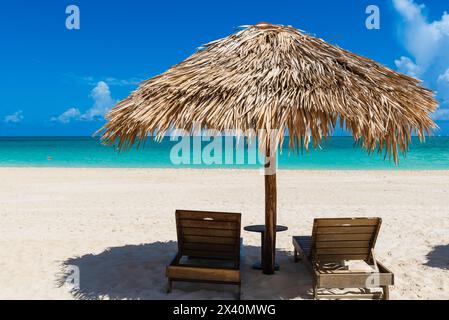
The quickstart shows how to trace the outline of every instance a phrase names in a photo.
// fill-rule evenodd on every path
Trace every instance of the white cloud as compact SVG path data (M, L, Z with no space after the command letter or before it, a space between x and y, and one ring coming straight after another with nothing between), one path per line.
M420 77L420 73L421 73L420 67L413 62L410 58L403 56L399 59L395 60L395 64L399 71L413 77L418 78Z
M97 85L97 83L101 81L105 82L110 86L136 86L140 84L144 79L136 77L125 78L123 79L118 78L114 77L101 77L85 76L81 76L71 73L67 73L66 76L78 82L90 84L88 85Z
M108 84L102 81L99 81L96 86L91 92L91 96L94 100L94 105L82 115L79 119L89 121L103 119L104 117L115 104L117 102L111 97L111 93Z
M79 119L79 118L81 115L81 113L79 109L75 108L69 108L69 109L60 115L56 117L52 117L51 120L52 121L64 123L68 123L72 120L74 120Z
M92 107L83 113L77 108L70 108L60 115L55 117L51 117L51 121L54 121L62 123L68 123L73 120L89 121L102 120L112 107L116 104L116 100L112 98L110 90L108 84L100 80L92 90L90 96L95 101Z
M404 28L403 35L404 43L407 49L415 58L416 63L422 68L427 68L435 63L435 57L442 58L447 63L449 63L449 56L440 50L449 47L449 15L445 11L440 20L429 22L424 12L425 6L415 3L414 0L393 0L394 6L404 20Z
M449 107L449 67L447 70L438 77L437 85L438 91L438 95L441 100L443 100L443 102L441 106L441 108Z
M405 18L410 21L419 20L422 18L422 11L425 7L426 6L422 4L420 5L414 3L413 0L393 0L393 3L397 11L399 11L404 17Z
M444 82L442 83L446 82L449 83L449 68L444 72L446 73L441 74L438 78L438 82Z
M119 79L112 77L107 77L106 79L105 77L105 82L112 86L133 86L138 85L144 80L139 78L134 77L126 79Z
M24 117L23 115L23 111L21 110L9 115L5 116L4 118L4 122L9 123L18 123L22 121Z
M432 116L433 120L449 120L449 109L447 108L439 108Z
M392 0L394 7L401 16L403 20L401 38L405 47L410 54L411 58L403 57L395 61L398 70L413 76L418 77L423 80L426 86L437 92L437 98L443 102L440 110L434 115L437 119L448 118L448 113L444 108L449 106L449 72L449 14L445 11L439 19L430 22L425 12L428 8L423 4L419 4L413 0Z

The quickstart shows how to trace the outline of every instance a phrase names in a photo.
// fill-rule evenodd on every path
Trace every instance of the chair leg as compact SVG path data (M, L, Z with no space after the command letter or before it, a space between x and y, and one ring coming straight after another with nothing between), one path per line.
M238 285L237 293L236 298L237 296L237 300L241 300L241 284Z
M313 298L314 300L318 300L318 289L317 285L314 285L313 292Z
M167 295L169 293L171 293L172 289L172 280L170 279L168 279L166 290Z
M383 300L388 300L390 299L389 294L389 288L388 286L384 286L382 287L383 291Z

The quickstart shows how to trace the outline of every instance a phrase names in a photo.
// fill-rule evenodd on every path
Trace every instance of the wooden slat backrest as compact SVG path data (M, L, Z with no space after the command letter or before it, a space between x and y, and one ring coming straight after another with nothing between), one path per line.
M178 254L181 256L188 256L200 258L210 258L228 260L234 261L237 268L240 261L240 239L241 217L240 213L211 212L201 211L176 210L176 219L178 238Z
M315 219L312 234L312 246L310 254L313 259L318 262L337 262L345 260L364 260L370 264L372 261L372 250L374 249L381 224L381 218L321 218Z

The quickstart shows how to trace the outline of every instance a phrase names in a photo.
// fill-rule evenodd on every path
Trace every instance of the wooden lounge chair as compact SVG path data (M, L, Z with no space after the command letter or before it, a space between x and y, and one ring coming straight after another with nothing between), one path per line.
M176 219L178 242L178 252L172 262L166 269L166 275L168 279L168 283L167 292L171 292L173 281L201 282L238 285L238 291L237 296L240 300L241 290L240 261L240 239L241 217L241 213L210 212L177 210L176 213Z
M293 237L293 242L295 258L295 263L302 258L314 277L314 299L343 299L354 298L389 299L389 286L394 284L394 274L383 265L377 261L374 252L374 248L381 224L381 218L337 218L333 219L315 219L313 227L312 236L305 236ZM362 292L356 294L345 294L319 293L320 289L357 289ZM360 259L362 266L350 268L345 265ZM371 292L375 287L383 290L376 293Z

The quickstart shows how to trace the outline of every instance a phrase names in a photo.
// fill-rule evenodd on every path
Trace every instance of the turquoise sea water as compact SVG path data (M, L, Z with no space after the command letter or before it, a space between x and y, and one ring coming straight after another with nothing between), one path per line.
M258 164L232 164L217 164L207 165L202 160L200 164L191 164L176 165L171 162L170 152L176 143L166 139L160 143L149 141L143 149L120 152L115 152L114 147L101 145L98 140L88 137L1 137L0 142L0 166L7 167L138 167L166 168L164 167L187 168L258 168ZM301 153L289 153L286 148L279 157L279 169L335 169L339 170L360 169L424 170L449 169L449 137L430 137L423 145L416 139L414 139L406 158L401 157L398 167L388 160L384 160L383 156L376 154L370 156L363 150L354 146L352 138L348 137L334 137L322 144L322 149ZM228 148L223 151L222 158L225 159L226 154L237 154L234 148ZM190 159L201 159L201 154L191 152Z

